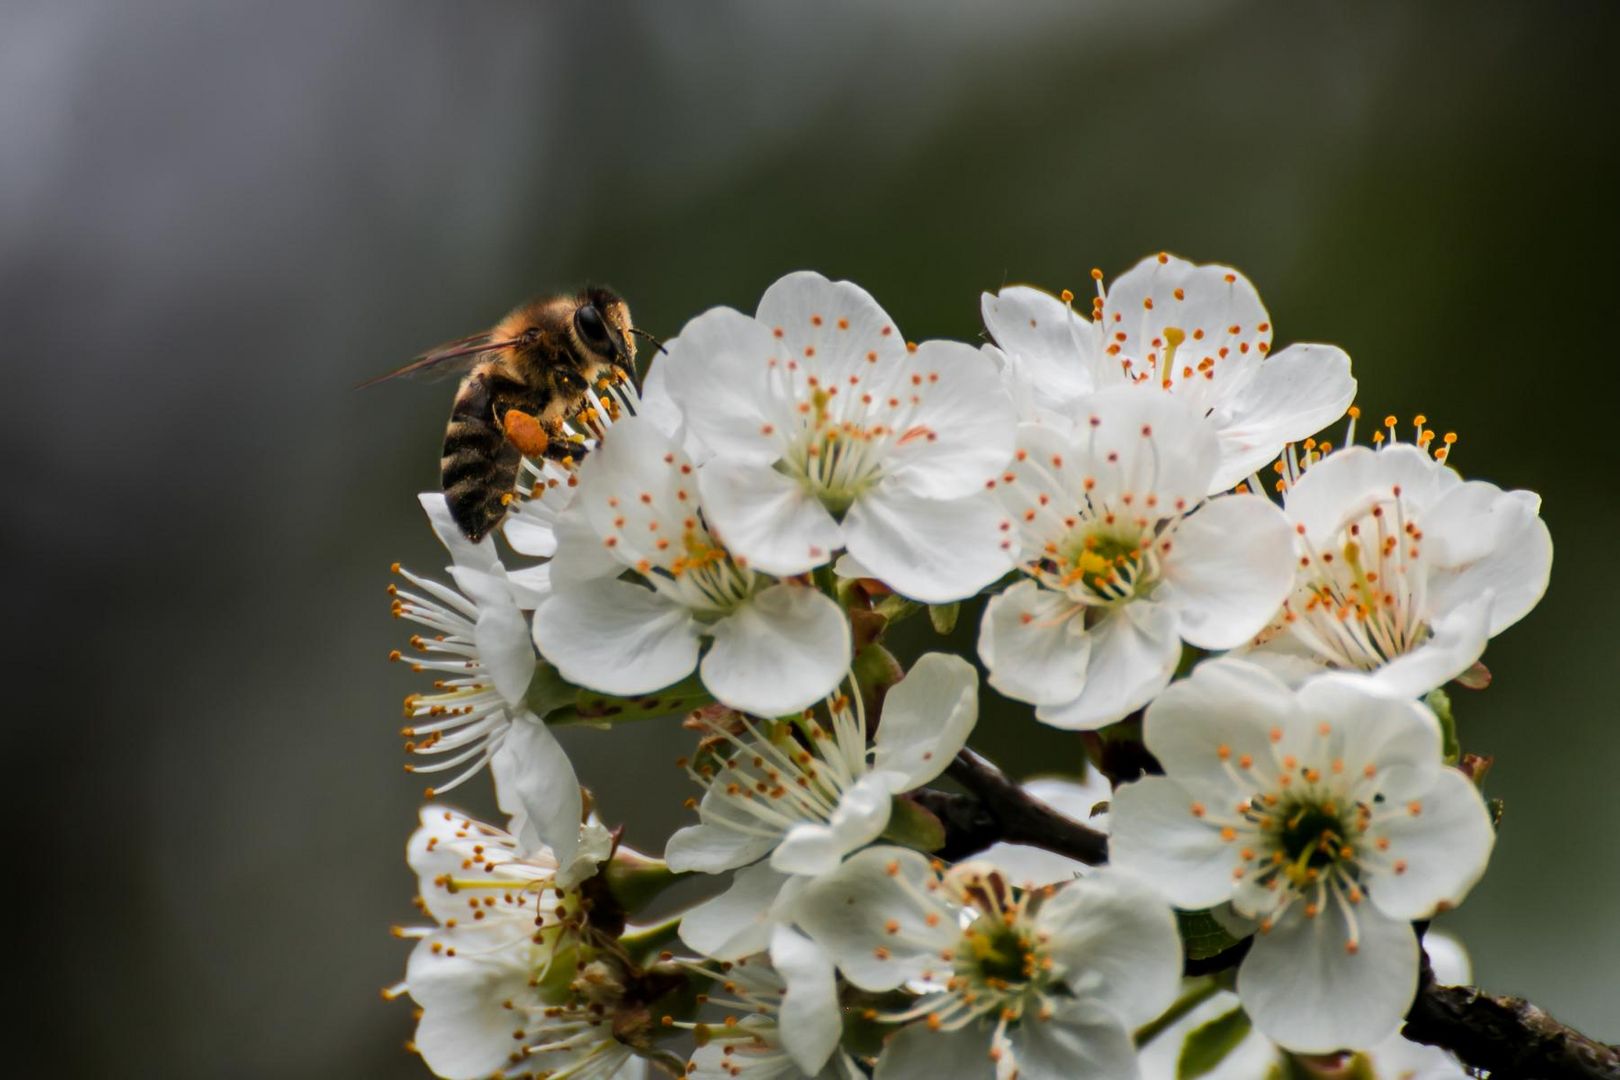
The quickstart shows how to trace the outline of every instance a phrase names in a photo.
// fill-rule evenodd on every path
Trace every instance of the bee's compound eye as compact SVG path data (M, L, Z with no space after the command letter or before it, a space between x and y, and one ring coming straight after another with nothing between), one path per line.
M601 352L613 352L613 343L600 313L594 305L584 304L575 313L575 327L582 341Z

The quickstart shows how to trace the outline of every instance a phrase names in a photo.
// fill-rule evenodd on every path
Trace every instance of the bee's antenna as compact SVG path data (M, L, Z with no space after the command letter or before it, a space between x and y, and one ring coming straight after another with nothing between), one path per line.
M650 341L656 348L660 352L668 354L668 350L658 338L651 334L637 327L630 327L629 331L634 334Z

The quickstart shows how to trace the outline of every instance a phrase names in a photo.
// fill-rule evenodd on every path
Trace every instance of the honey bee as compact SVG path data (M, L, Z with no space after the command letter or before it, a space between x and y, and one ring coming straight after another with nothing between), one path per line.
M511 498L522 457L562 459L583 452L577 442L563 437L563 425L587 405L591 386L634 377L635 345L631 335L651 336L633 327L627 303L609 288L589 287L576 294L543 297L514 309L489 330L443 344L420 355L404 367L360 384L361 388L402 375L437 374L465 371L452 407L441 458L441 484L453 519L467 537L476 543L502 521Z

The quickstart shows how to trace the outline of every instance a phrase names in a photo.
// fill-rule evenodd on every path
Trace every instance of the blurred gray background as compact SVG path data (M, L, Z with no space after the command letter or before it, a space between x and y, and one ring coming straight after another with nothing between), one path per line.
M1489 651L1496 686L1458 701L1468 747L1499 756L1489 789L1509 806L1491 874L1450 924L1466 938L1485 986L1524 994L1603 1039L1620 1040L1616 708L1619 510L1612 464L1617 132L1610 92L1619 19L1612 3L782 3L2 2L0 21L0 308L9 421L0 432L15 481L0 542L8 584L10 797L23 846L13 856L10 967L22 1007L5 1056L9 1075L156 1077L414 1077L408 1005L378 1000L407 954L386 928L411 913L403 851L420 784L400 773L397 700L417 683L383 658L406 632L386 615L387 564L442 565L412 496L432 485L450 386L399 383L356 394L349 387L433 342L480 328L524 296L595 279L623 290L642 324L666 336L707 305L751 307L766 283L799 266L859 280L887 305L909 337L976 336L979 291L1020 280L1083 291L1092 265L1116 274L1159 248L1242 267L1262 288L1280 339L1336 341L1353 355L1367 413L1419 411L1462 435L1455 461L1470 474L1542 491L1558 551L1548 600ZM681 734L673 723L570 737L583 775L635 842L654 848L682 816ZM1076 744L1006 709L986 715L975 742L1019 772L1076 761Z

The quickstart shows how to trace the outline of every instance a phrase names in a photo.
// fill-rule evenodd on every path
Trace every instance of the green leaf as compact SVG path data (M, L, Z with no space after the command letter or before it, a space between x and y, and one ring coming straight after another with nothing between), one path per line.
M1218 955L1238 944L1238 939L1231 936L1207 910L1191 911L1177 910L1176 915L1186 957L1195 960L1205 959Z
M936 851L945 845L946 837L945 829L938 817L912 800L903 796L895 796L892 801L890 821L881 838L925 853Z
M955 602L947 604L932 605L928 608L930 620L936 633L942 636L950 634L957 622L960 611L960 602Z
M1185 1039L1177 1063L1177 1080L1197 1080L1216 1069L1229 1053L1236 1048L1251 1031L1251 1021L1241 1007L1235 1007L1230 1011L1192 1030Z
M1442 733L1444 761L1449 765L1455 765L1461 758L1461 749L1454 717L1449 696L1443 689L1435 689L1426 696L1425 702L1434 713L1439 721Z

